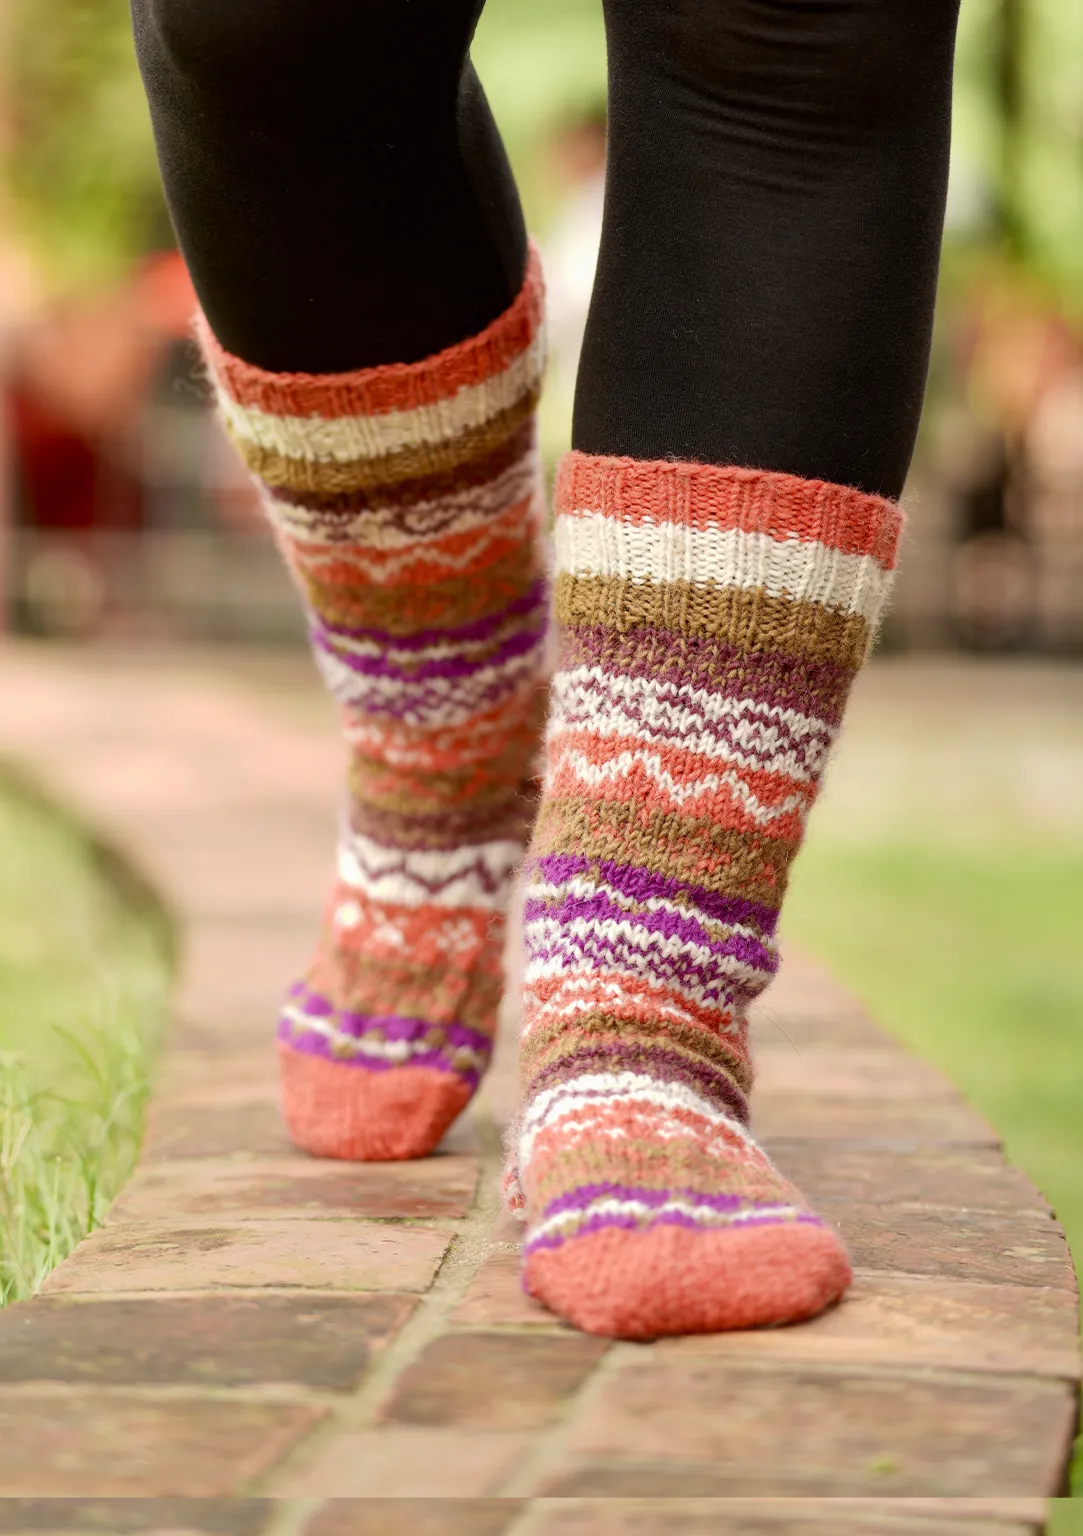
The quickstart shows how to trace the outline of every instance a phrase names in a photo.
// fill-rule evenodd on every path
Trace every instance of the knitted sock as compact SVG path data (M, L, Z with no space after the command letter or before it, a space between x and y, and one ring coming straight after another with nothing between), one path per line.
M313 964L287 1000L278 1031L285 1119L296 1143L319 1155L367 1160L425 1156L469 1099L489 1060L502 979L503 905L529 829L541 712L539 687L546 625L546 592L537 536L541 504L533 417L543 362L541 273L532 252L523 288L511 307L479 335L421 362L333 375L271 374L225 354L202 324L202 338L225 427L263 489L267 514L304 600L318 669L339 703L350 756L348 810L338 852L338 874Z
M532 1294L588 1332L632 1338L779 1323L811 1316L841 1296L850 1280L849 1262L835 1233L812 1213L749 1135L747 1097L752 1079L745 1015L778 966L774 932L787 877L853 677L869 647L891 577L902 514L893 503L849 489L772 472L570 454L558 474L556 528L559 667L552 689L545 793L527 862L523 1098L508 1199L527 1214L524 1284Z

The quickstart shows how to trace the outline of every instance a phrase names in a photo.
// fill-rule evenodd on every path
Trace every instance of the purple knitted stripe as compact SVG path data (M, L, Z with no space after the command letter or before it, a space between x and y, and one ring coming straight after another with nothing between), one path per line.
M778 916L776 909L745 899L714 892L635 867L573 854L550 854L527 861L526 870L529 882L558 885L578 876L587 876L596 882L608 885L622 895L643 903L653 897L679 902L684 901L699 909L706 917L725 923L756 927L766 938L773 934Z
M576 971L580 975L585 962L593 971L622 972L633 978L647 977L658 984L671 983L689 993L696 1003L723 1007L729 1005L735 1012L742 1011L762 990L767 981L761 975L751 983L722 975L707 979L697 962L687 957L653 957L629 945L597 938L566 941L546 946L530 945L529 952L532 962L557 961L562 972ZM619 1004L614 1000L613 1013L619 1013Z
M531 654L544 639L546 627L543 613L539 621L510 635L493 650L483 652L478 658L452 657L420 661L415 667L402 667L381 656L362 657L347 651L336 650L334 632L312 630L313 645L359 676L393 679L411 685L434 679L451 679L468 678L487 668L499 667L511 660Z
M812 713L832 727L840 724L844 700L854 673L850 668L774 653L751 655L737 647L726 646L713 637L672 635L661 629L635 630L623 635L604 625L569 628L562 632L559 667L564 671L580 665L601 667L605 672L700 688L741 698L750 697L766 705Z
M303 982L297 982L289 990L289 998L304 1014L333 1024L340 1033L358 1040L378 1032L385 1039L391 1041L413 1041L424 1038L438 1030L444 1036L449 1049L467 1048L482 1053L491 1051L492 1041L489 1036L458 1022L435 1024L431 1021L409 1016L365 1014L337 1008L323 995L311 989Z
M392 697L351 683L344 687L335 683L339 698L367 714L399 719L412 717L415 723L429 712L436 712L442 721L450 709L466 709L472 714L493 707L521 688L524 674L530 679L536 674L536 666L528 661L525 665L507 669L481 686L461 682L457 688L441 690L430 684L422 688L405 685Z
M556 690L558 704L557 723L560 729L595 729L599 710L619 711L643 733L644 746L657 747L663 742L698 751L697 737L709 736L715 743L725 742L731 754L766 768L766 761L785 752L793 755L801 771L811 776L818 774L835 734L834 728L816 718L809 731L798 731L784 719L765 716L756 709L756 700L740 700L747 708L709 721L699 713L695 703L674 696L660 701L627 695L618 676L609 676L605 682L593 681L585 703L569 691ZM659 702L688 710L693 720L677 722L660 720ZM751 730L774 738L772 745L757 741L751 747L741 738ZM718 759L718 772L726 771L725 759Z
M821 1227L825 1224L815 1215L801 1213L787 1218L768 1214L746 1218L728 1227L706 1224L680 1212L665 1212L644 1223L632 1216L615 1213L600 1213L590 1217L569 1234L549 1233L527 1240L523 1249L524 1257L541 1250L561 1248L566 1242L607 1229L646 1231L659 1226L677 1226L702 1233L741 1231L755 1227L804 1225Z
M740 1209L747 1203L737 1194L709 1194L686 1189L652 1189L603 1181L580 1186L550 1201L543 1213L543 1219L564 1211L585 1210L598 1199L635 1200L650 1207L660 1207L673 1198L722 1213L729 1213Z
M695 918L670 911L649 910L646 906L631 910L620 905L602 891L589 898L569 895L554 903L529 895L524 903L524 922L551 920L566 926L580 919L594 924L609 920L632 923L658 937L707 947L716 958L734 958L754 969L774 975L778 957L754 938L730 932L724 939L705 929ZM567 943L582 942L568 938Z
M299 1034L283 1020L279 1023L278 1038L291 1051L319 1058L347 1068L376 1072L426 1067L441 1071L459 1078L474 1090L478 1085L488 1057L484 1061L482 1068L462 1065L456 1061L454 1052L435 1048L412 1053L405 1062L395 1062L376 1056L360 1054L348 1056L336 1055L331 1041L321 1034L311 1031Z
M336 634L353 639L367 639L387 648L403 651L421 651L438 644L489 640L512 620L547 606L547 594L544 581L539 578L530 585L523 594L498 612L457 628L420 630L408 635L396 635L380 629L363 627L327 626L315 613L309 612L310 634L327 633L332 644Z

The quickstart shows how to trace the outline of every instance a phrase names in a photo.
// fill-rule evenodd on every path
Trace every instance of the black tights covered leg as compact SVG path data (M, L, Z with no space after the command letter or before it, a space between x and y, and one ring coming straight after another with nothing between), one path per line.
M610 56L610 149L604 239L577 395L573 442L584 451L755 465L898 495L913 446L925 378L946 183L956 0L605 0ZM268 368L324 371L419 358L476 332L508 305L522 279L526 242L514 184L467 51L481 0L133 0L137 42L174 220L207 316L226 347Z
M784 471L897 496L913 449L926 374L947 176L956 0L605 0L610 70L610 138L603 244L578 384L573 441L584 452L737 464Z
M506 308L522 284L527 244L515 184L467 51L483 0L131 0L137 51L150 105L167 196L179 240L211 328L228 351L270 370L325 372L420 359L481 330Z

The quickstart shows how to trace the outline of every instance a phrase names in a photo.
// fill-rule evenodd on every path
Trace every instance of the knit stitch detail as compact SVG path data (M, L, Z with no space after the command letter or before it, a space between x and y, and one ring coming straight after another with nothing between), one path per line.
M338 704L349 754L348 787L334 886L315 959L285 1001L278 1030L286 1118L296 1141L321 1155L373 1158L426 1154L473 1092L489 1061L502 980L502 914L533 814L548 600L539 540L542 500L533 415L543 368L543 288L538 254L532 248L522 289L508 310L481 333L424 361L329 375L273 374L224 352L201 316L197 325L224 427L260 486L263 505L306 609L315 663Z
M543 803L526 863L522 1112L514 1136L506 1195L527 1216L526 1287L585 1328L630 1336L781 1321L818 1310L844 1290L850 1272L838 1241L773 1165L748 1131L748 1010L777 970L777 913L857 667L871 645L892 581L903 519L896 504L848 488L741 468L571 455L560 466L556 491L557 616L561 626L559 668L552 684ZM710 1253L696 1303L653 1302L643 1274L660 1275L661 1253L697 1265ZM740 1285L740 1304L720 1284L739 1233L742 1262L799 1264L801 1276ZM619 1255L619 1270L601 1274L607 1256Z

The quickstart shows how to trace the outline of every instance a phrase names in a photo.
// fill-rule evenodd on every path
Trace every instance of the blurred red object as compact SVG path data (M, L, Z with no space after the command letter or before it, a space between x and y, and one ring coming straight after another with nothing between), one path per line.
M142 492L138 474L127 451L129 431L167 349L186 334L197 301L180 253L170 252L149 257L125 283L107 291L65 300L43 310L14 335L9 354L7 393L18 524L40 529L126 529L139 526L142 518Z

